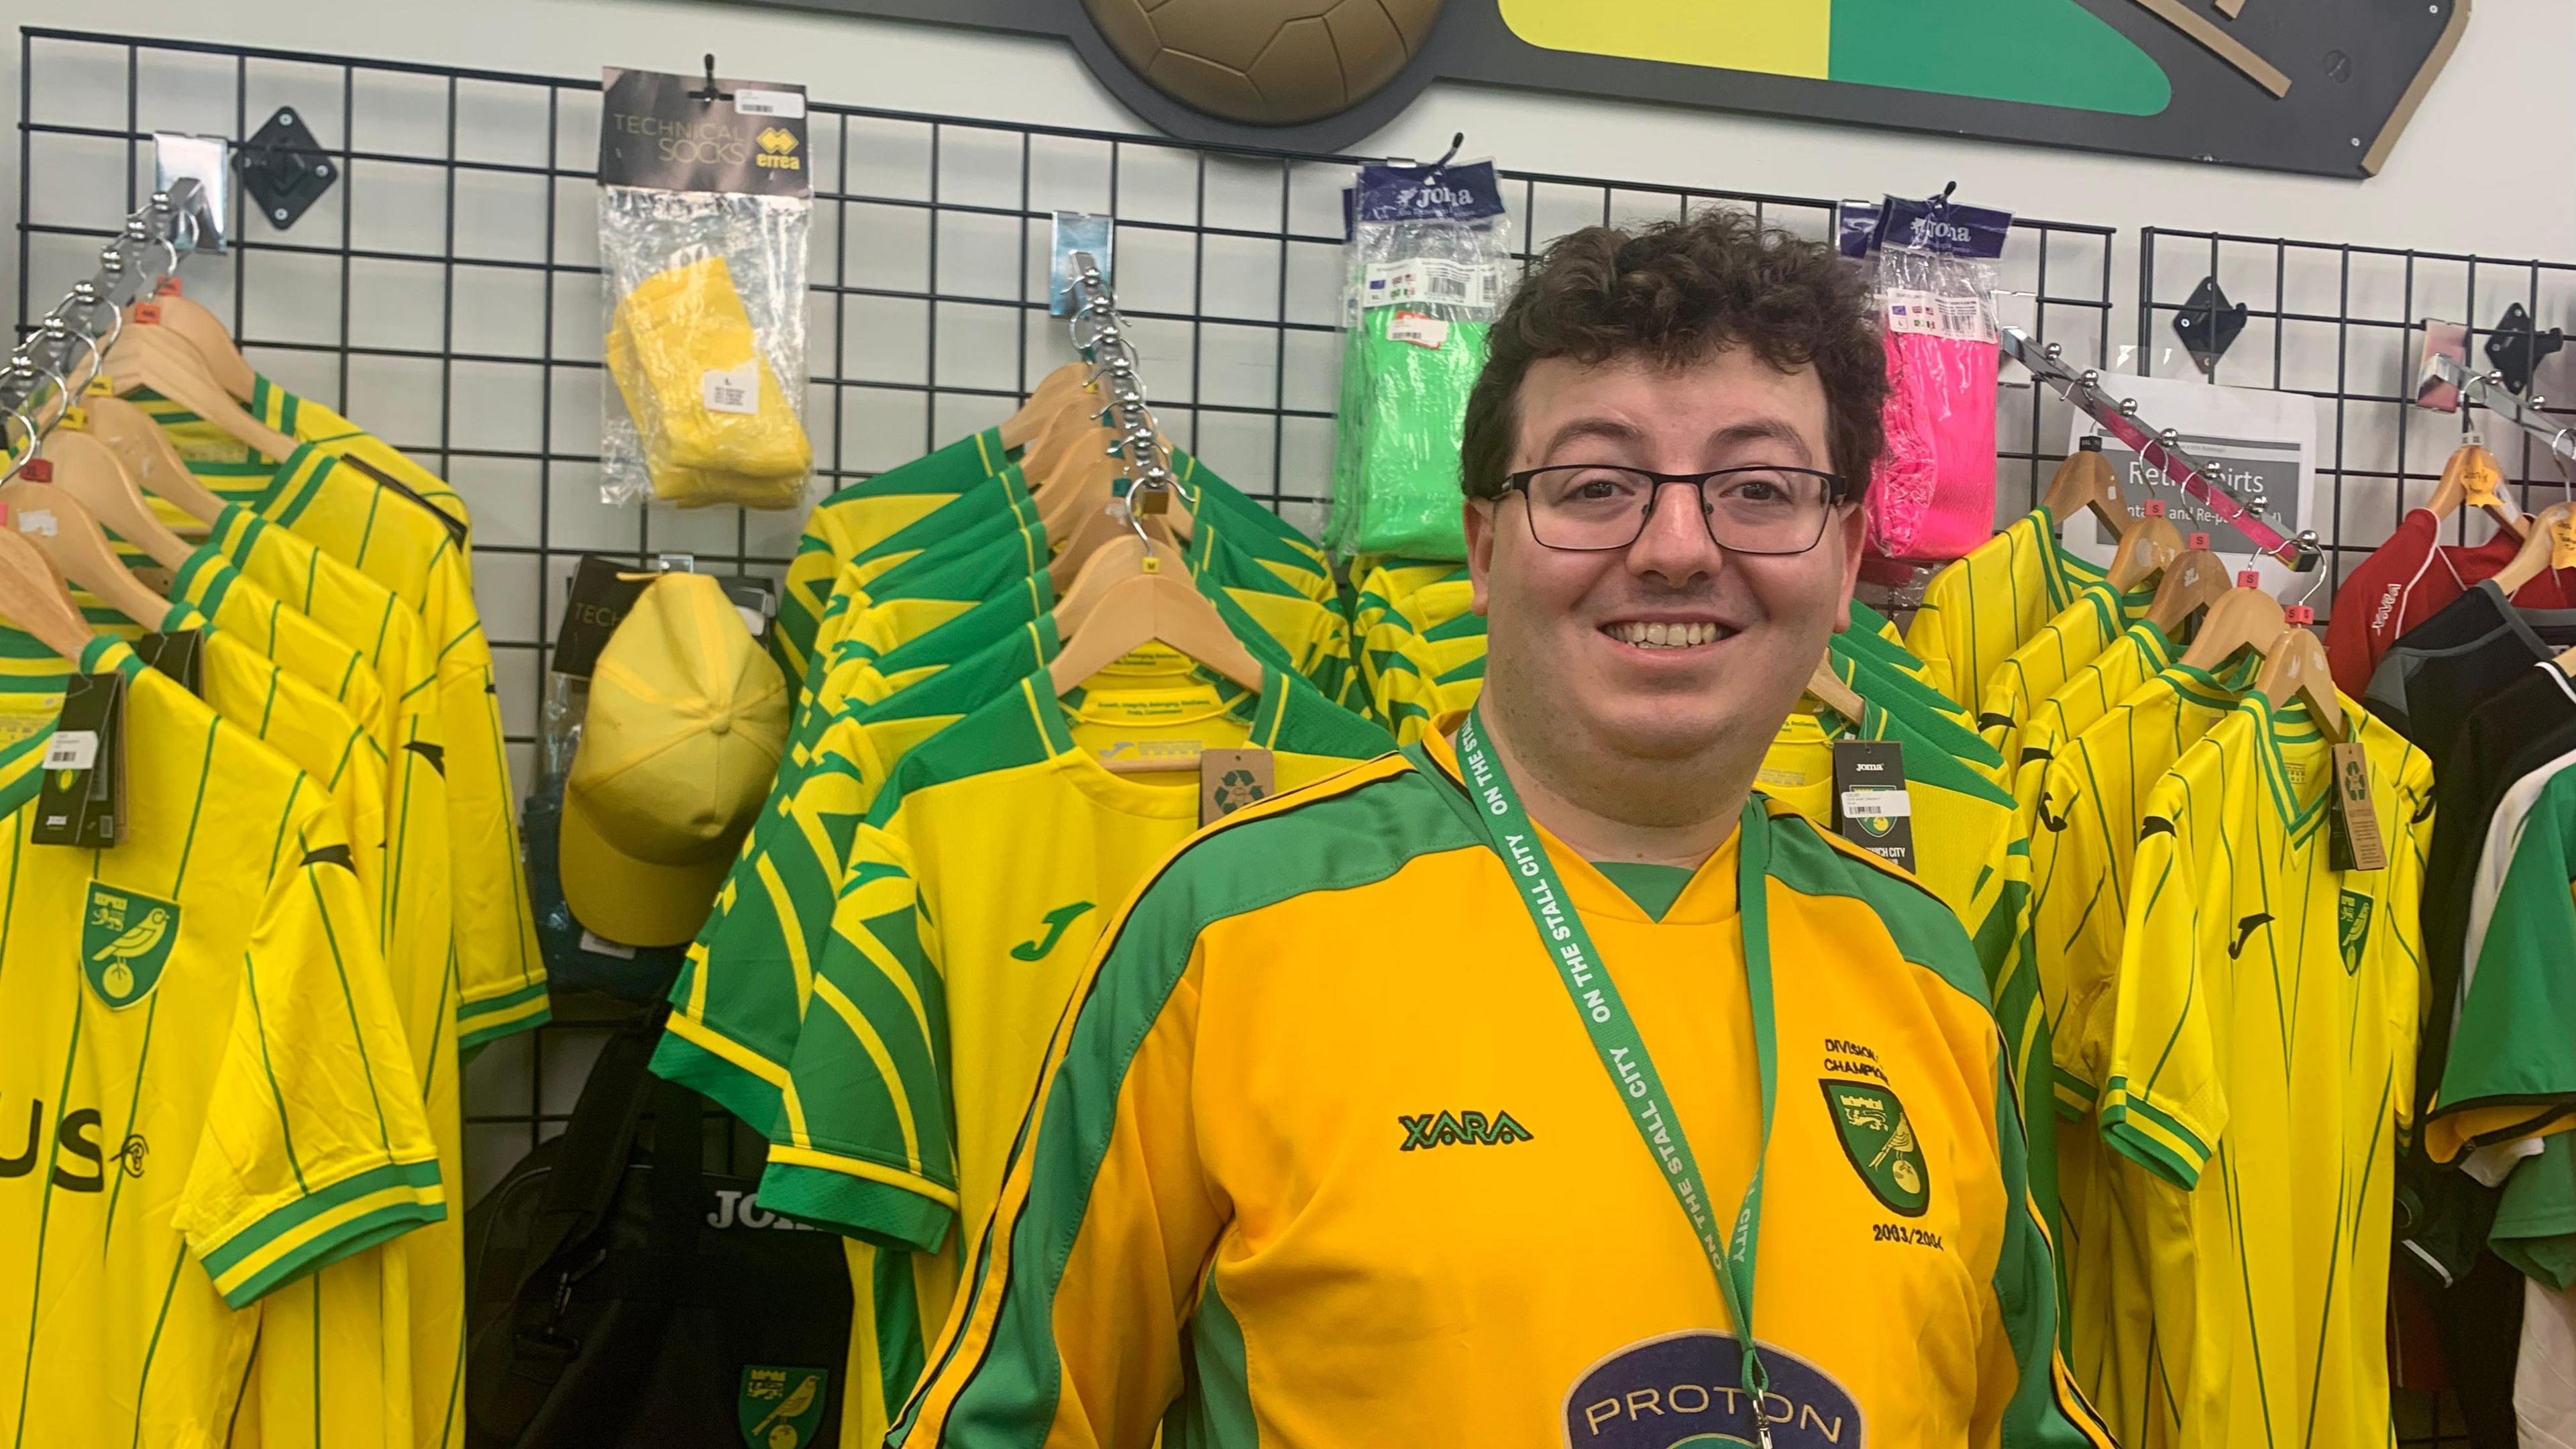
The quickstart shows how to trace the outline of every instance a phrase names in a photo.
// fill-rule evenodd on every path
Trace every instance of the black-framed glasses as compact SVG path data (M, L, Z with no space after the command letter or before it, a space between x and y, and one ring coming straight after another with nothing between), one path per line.
M1818 545L1835 509L1847 499L1849 489L1841 475L1816 470L1768 465L1741 466L1698 473L1672 474L1614 465L1572 464L1526 470L1507 475L1504 489L1524 494L1533 538L1544 547L1569 551L1607 551L1628 548L1641 536L1666 485L1689 485L1698 496L1702 520L1713 543L1734 553L1794 556Z

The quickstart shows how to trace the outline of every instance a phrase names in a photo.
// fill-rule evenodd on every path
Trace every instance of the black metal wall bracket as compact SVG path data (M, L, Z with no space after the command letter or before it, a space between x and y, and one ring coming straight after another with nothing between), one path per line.
M237 148L233 158L253 207L278 230L288 229L337 182L338 170L317 138L292 107L282 107L257 131Z
M2561 328L2537 333L2533 317L2519 301L2509 306L2484 345L2484 351L2510 393L2518 395L2525 391L2540 364L2563 347L2567 339Z
M2213 274L2201 280L2174 319L2172 326L2203 375L2210 375L2245 327L2248 309L2244 303L2231 304Z

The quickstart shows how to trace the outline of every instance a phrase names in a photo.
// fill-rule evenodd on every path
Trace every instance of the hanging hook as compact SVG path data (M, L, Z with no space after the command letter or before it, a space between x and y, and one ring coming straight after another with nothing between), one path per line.
M1454 132L1449 148L1428 168L1429 172L1436 175L1445 169L1458 155L1464 144L1464 131Z
M733 99L731 94L720 89L716 75L714 54L710 52L703 55L703 88L688 93L690 98L704 105L715 101Z

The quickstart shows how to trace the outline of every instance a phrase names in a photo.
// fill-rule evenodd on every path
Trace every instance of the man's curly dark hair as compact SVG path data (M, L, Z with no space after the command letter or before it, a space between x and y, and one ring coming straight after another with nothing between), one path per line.
M1518 288L1491 332L1490 355L1466 406L1461 447L1462 486L1469 497L1496 497L1503 489L1517 432L1516 397L1526 369L1539 360L1564 356L1589 365L1637 355L1677 369L1723 348L1746 347L1775 369L1814 368L1827 400L1830 467L1848 481L1850 499L1862 499L1884 443L1881 412L1887 386L1882 342L1864 277L1829 245L1761 225L1747 212L1714 208L1684 220L1655 223L1635 232L1606 226L1587 227L1553 242Z

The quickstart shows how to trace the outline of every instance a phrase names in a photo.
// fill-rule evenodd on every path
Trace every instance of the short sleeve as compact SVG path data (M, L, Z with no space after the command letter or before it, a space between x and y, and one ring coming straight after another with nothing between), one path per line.
M299 835L300 860L276 873L248 944L231 1025L176 1222L228 1305L241 1309L284 1283L447 1214L435 1150L363 889L348 864L347 848L318 824Z

